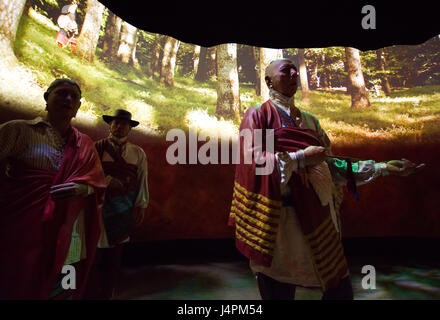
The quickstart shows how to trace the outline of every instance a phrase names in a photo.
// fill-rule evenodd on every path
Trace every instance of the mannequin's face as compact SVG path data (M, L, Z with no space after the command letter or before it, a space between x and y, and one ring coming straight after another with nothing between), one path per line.
M117 119L113 119L110 125L110 131L113 136L117 138L123 138L127 136L131 129L131 128L129 120Z
M81 95L77 87L68 83L62 83L51 91L47 97L47 105L46 109L51 117L66 119L70 120L75 117L79 108L81 104L80 99L81 99Z
M273 89L289 97L293 96L296 92L298 85L298 74L296 66L292 62L288 60L281 60L273 63L268 71L267 75L265 79L269 88L271 84Z

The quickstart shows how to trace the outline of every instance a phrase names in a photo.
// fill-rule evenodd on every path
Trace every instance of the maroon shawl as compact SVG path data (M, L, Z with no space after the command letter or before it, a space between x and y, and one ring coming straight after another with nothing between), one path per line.
M13 171L0 184L0 206L2 210L0 217L0 299L48 299L57 276L61 273L69 249L73 225L81 210L84 210L87 258L76 264L76 289L73 293L73 298L77 300L81 296L94 255L100 234L99 217L101 213L100 206L103 202L105 187L105 177L96 151L89 137L72 128L65 147L59 171L33 168L22 163L13 163ZM94 187L94 193L86 197L76 197L65 200L52 200L49 193L51 186L68 182L84 183Z
M255 262L265 266L271 265L277 235L281 207L280 180L276 164L271 175L255 175L257 163L245 164L243 160L244 148L244 139L240 137L240 163L236 168L234 191L229 221L230 225L235 226L237 248L244 255ZM329 206L323 207L313 189L302 182L301 175L304 179L304 172L297 171L293 173L289 183L295 210L301 225L302 230L311 248L313 264L323 291L338 285L340 279L348 274L348 270L341 242L332 221ZM252 108L247 111L243 119L240 129L274 129L274 152L295 151L314 145L322 145L312 130L292 127L282 127L280 115L272 101L268 100L258 109ZM265 159L276 163L274 153L263 152ZM259 148L254 143L252 149ZM263 151L266 146L263 142Z

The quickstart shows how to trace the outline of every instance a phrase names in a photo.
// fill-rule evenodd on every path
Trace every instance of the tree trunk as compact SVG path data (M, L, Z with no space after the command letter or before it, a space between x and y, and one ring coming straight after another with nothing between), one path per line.
M22 15L26 0L0 0L0 62L3 64L13 66L18 62L12 48L15 40L16 33L20 19Z
M138 39L138 35L137 31L135 35L134 44L132 50L131 59L131 63L135 68L139 69L140 67L138 59L136 57L136 47Z
M320 87L320 80L318 74L318 65L317 63L311 68L310 73L310 83L312 88L317 89Z
M325 69L324 69L320 76L320 82L323 88L329 88L330 86L329 76L325 71ZM321 58L321 62L324 67L327 63L326 55L324 54L322 54Z
M274 60L282 58L282 50L278 49L260 48L259 53L259 60L258 69L260 73L259 77L260 81L260 93L261 101L264 102L269 99L269 90L265 81L265 70L269 63Z
M208 61L207 56L208 48L204 47L201 47L200 53L200 57L198 67L197 74L196 72L195 79L197 81L204 81L208 80L208 70L209 72L208 65Z
M119 42L120 34L122 19L117 16L110 11L106 25L105 32L105 39L103 43L103 56L108 58L110 62L111 61L115 61L117 57L117 54L119 46Z
M161 41L161 35L157 34L156 34L153 45L153 49L149 69L149 75L154 77L155 72L160 72L160 67L159 69L160 61L160 55L161 49L160 51L161 45L160 47Z
M351 98L352 102L351 107L355 109L368 108L370 104L361 67L361 63L360 59L359 50L354 48L349 47L345 47L346 59L347 63L348 75L348 79L350 90Z
M240 114L241 110L240 106L239 83L237 65L237 44L222 44L217 46L217 68L218 72L217 91L217 103L216 114L228 118L234 118L238 121L240 121Z
M379 67L382 72L381 79L382 88L386 96L390 96L391 92L391 87L389 83L388 78L385 72L386 72L385 67L385 58L384 54L383 49L378 49L376 51Z
M299 72L301 87L302 97L302 101L304 105L308 106L310 103L309 87L308 82L307 70L304 57L304 49L298 49L299 67Z
M117 55L122 62L126 64L130 64L137 67L137 61L135 57L135 52L137 41L137 33L138 29L135 27L124 21L122 24L121 32L120 43Z
M216 46L212 47L211 46L208 50L208 79L213 80L214 80L217 74L216 52Z
M27 0L24 7L23 13L24 15L28 15L31 7L32 7L33 4L34 6L34 1L31 1Z
M167 36L164 47L162 60L161 69L160 83L169 86L174 86L174 72L176 61L177 53L180 43L180 41L171 37Z
M200 56L201 47L196 45L194 46L193 63L193 71L194 77L197 73L199 64Z
M104 8L105 8L101 3L96 0L88 0L87 4L87 8L85 17L81 32L78 38L78 43L75 52L77 56L86 61L93 62L94 60L96 48L98 42Z
M253 47L253 54L255 65L255 74L256 80L255 91L257 96L260 96L261 94L261 85L259 65L260 57L260 48L258 47Z

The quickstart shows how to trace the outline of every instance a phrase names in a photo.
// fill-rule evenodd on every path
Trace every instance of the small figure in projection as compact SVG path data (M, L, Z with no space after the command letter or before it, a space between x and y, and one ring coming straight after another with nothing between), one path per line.
M56 38L56 42L59 47L64 48L70 44L70 49L72 52L75 50L77 43L75 36L78 35L78 27L76 22L75 15L77 7L77 3L73 3L70 5L64 6L62 9L61 15L58 17L57 22L60 29L57 34Z

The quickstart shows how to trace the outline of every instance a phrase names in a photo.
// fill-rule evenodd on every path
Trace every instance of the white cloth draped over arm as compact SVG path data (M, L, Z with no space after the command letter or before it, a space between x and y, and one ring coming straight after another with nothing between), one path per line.
M288 189L287 184L289 180L292 175L292 173L298 169L298 160L295 152L281 152L275 154L276 161L279 169L280 174L281 192L284 196Z

